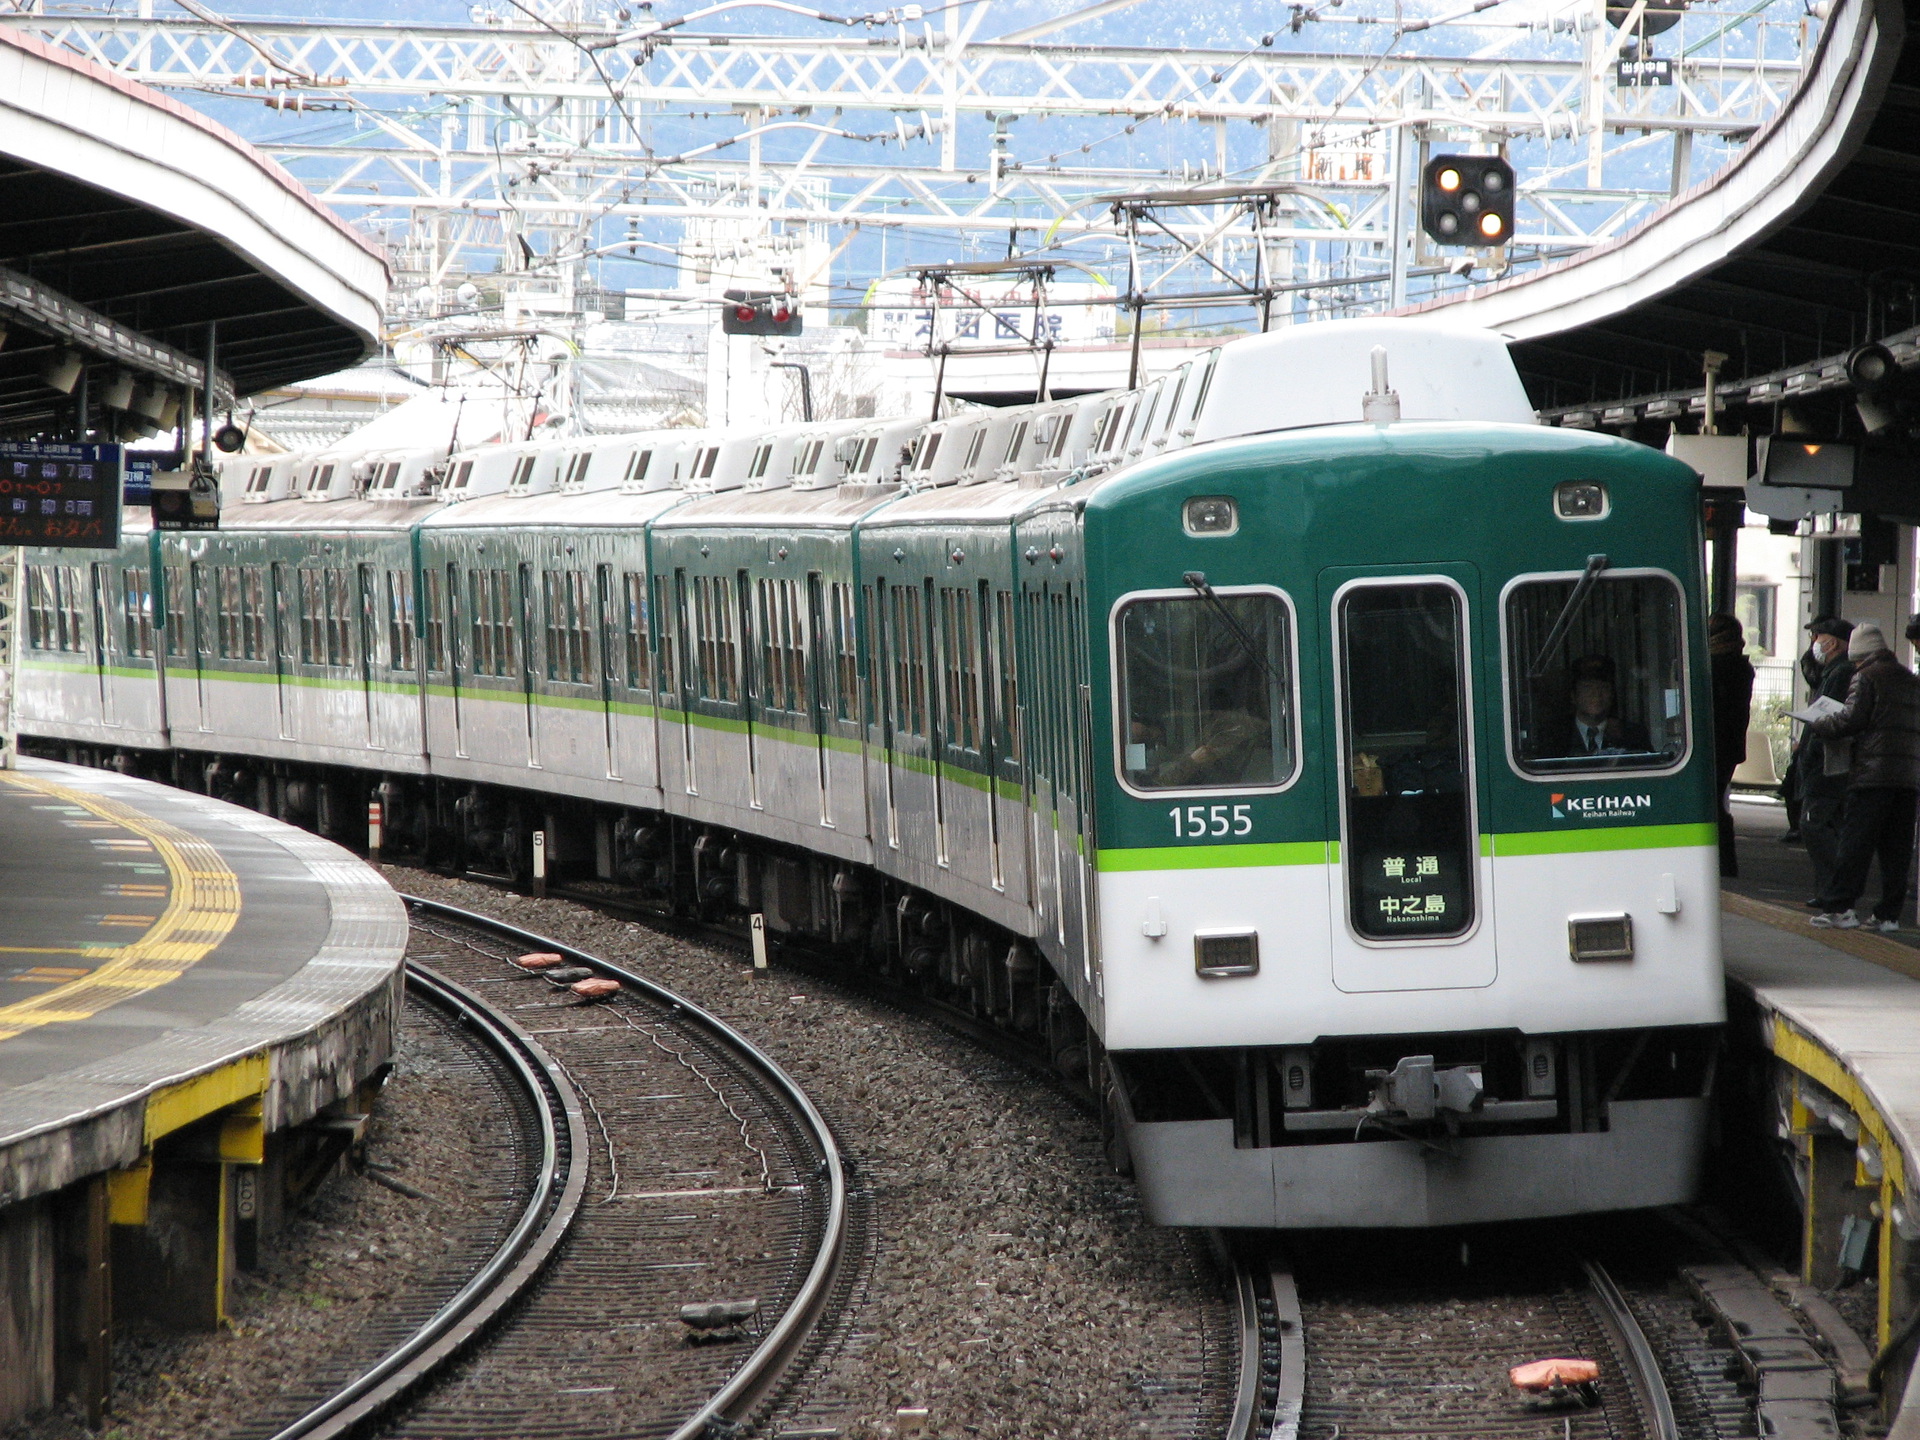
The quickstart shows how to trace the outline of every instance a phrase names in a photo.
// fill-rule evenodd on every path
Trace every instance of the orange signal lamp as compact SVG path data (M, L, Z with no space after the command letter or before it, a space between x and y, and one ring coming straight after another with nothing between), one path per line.
M1497 213L1490 211L1482 214L1479 223L1479 229L1484 237L1491 240L1496 240L1502 237L1504 226L1502 217Z
M1439 188L1450 193L1459 190L1462 184L1461 172L1456 169L1448 168L1440 172L1436 179Z

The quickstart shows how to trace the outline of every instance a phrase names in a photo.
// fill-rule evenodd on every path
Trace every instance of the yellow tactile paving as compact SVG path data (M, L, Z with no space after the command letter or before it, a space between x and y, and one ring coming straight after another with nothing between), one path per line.
M0 1006L0 1041L42 1025L88 1019L102 1010L168 982L209 954L232 930L240 915L241 899L237 878L212 844L194 834L109 800L19 773L0 773L0 783L64 801L97 816L99 821L133 833L125 840L104 838L93 842L105 850L150 849L166 867L172 882L167 907L158 917L113 916L116 923L153 921L145 934L127 944L69 949L1 947L6 953L74 954L101 958L103 964L77 978L19 1002Z

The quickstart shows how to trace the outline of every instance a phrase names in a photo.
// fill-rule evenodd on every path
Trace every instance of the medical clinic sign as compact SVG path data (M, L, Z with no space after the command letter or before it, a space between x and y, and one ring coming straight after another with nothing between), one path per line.
M1083 281L1048 283L1037 310L1033 284L1024 278L960 277L937 293L912 277L892 277L872 283L865 294L869 335L891 350L926 350L942 344L957 352L973 347L1002 347L1026 344L1096 344L1112 342L1115 337L1114 291L1103 283Z
M112 550L119 545L122 501L122 449L117 444L0 443L0 545L101 549Z

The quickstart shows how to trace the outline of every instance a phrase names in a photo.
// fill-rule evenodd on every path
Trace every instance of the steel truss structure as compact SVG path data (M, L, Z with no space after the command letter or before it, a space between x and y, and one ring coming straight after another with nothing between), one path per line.
M1123 238L1112 192L1291 183L1256 235L1235 233L1204 205L1163 215L1176 262L1204 242L1222 266L1253 275L1276 242L1292 242L1295 272L1261 271L1255 287L1329 292L1335 305L1377 306L1405 296L1404 279L1389 285L1384 242L1410 225L1388 184L1435 144L1507 149L1521 166L1521 219L1510 251L1482 259L1495 272L1612 239L1688 184L1694 140L1739 144L1776 113L1798 83L1818 30L1799 4L1730 14L1717 52L1703 44L1673 60L1671 87L1615 84L1625 32L1605 25L1599 3L1531 38L1549 59L1401 53L1394 28L1346 27L1371 54L1304 53L1256 36L1243 51L1072 44L1059 38L1074 16L1007 37L982 38L991 4L946 9L940 26L918 19L919 7L853 18L824 37L694 32L671 19L628 28L589 19L582 0L544 0L469 26L225 21L191 2L192 17L83 15L35 6L2 22L152 86L261 103L286 113L287 137L257 141L327 202L355 217L393 222L398 293L435 291L495 268L549 281L563 310L594 256L642 248L674 252L690 227L884 227L988 244L1025 233L1056 247L1090 237ZM1169 143L1134 147L1125 139L1147 126L1167 127ZM1444 267L1429 266L1430 288L1457 283ZM1748 24L1735 54L1723 36ZM1146 149L1183 159L1145 164Z

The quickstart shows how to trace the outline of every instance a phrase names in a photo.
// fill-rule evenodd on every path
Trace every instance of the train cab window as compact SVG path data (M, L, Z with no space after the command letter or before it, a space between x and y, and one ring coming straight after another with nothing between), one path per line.
M1360 585L1345 592L1339 604L1346 863L1351 924L1362 937L1379 940L1439 938L1463 933L1473 923L1476 840L1471 808L1465 704L1464 601L1456 589L1442 582Z
M1121 753L1123 780L1135 790L1239 789L1278 786L1290 779L1294 769L1291 623L1288 608L1280 596L1268 591L1217 591L1207 595L1143 598L1125 603L1118 616L1120 703L1125 722Z
M1512 756L1522 772L1554 778L1574 773L1664 770L1681 763L1687 748L1681 594L1667 575L1601 573L1589 586L1576 574L1516 582L1507 593L1505 619L1510 739Z

